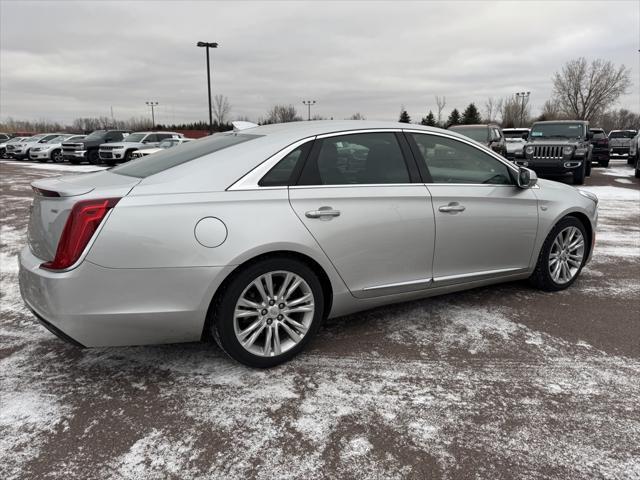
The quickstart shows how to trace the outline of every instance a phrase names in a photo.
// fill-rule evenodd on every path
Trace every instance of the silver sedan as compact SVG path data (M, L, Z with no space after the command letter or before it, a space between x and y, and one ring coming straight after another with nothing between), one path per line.
M308 343L324 319L384 305L508 281L528 278L535 287L550 291L568 288L576 279L594 249L598 199L592 194L561 183L537 179L534 172L515 166L491 150L451 131L387 122L331 121L255 126L243 122L233 131L195 141L101 172L36 181L27 245L20 255L20 287L25 302L44 325L58 335L80 346L118 346L192 341L211 337L234 359L255 367L270 367L293 357Z

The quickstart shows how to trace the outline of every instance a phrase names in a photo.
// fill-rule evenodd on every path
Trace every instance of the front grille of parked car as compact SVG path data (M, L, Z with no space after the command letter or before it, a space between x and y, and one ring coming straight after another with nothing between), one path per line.
M61 148L65 151L72 151L81 150L83 145L84 144L78 143L63 143Z
M563 151L563 146L552 146L544 145L542 146L534 146L534 150L533 157L537 159L561 159L563 156L562 149Z
M109 151L113 150L117 148L121 148L122 147L110 146L100 146L100 150L105 151Z

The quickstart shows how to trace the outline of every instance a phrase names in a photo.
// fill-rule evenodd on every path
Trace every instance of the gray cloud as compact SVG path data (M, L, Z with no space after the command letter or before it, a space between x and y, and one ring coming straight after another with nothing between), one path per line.
M416 120L434 106L434 95L446 95L448 108L463 108L473 100L481 106L487 96L504 97L521 90L530 90L533 109L539 108L551 94L551 76L566 60L580 56L605 58L632 68L633 91L622 99L619 105L640 111L639 75L640 4L636 2L393 2L171 2L167 1L115 2L37 2L0 0L0 116L27 119L44 118L67 122L78 116L108 115L111 105L119 118L148 114L144 100L160 101L157 117L160 123L206 119L206 93L204 51L195 47L197 40L218 41L221 47L213 53L213 91L230 97L233 117L246 116L257 120L274 103L292 103L302 112L301 99L312 98L319 102L313 111L327 117L344 118L358 110L370 119L395 119L402 104Z

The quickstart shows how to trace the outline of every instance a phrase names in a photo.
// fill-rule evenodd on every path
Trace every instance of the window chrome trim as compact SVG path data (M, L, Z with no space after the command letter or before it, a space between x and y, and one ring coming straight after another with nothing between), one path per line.
M403 129L399 128L373 128L371 129L364 129L354 130L340 131L323 134L317 136L316 138L319 139L328 138L338 136L359 134L374 133L401 133Z
M510 169L517 175L520 171L515 167L513 163L508 160L487 147L474 141L443 133L431 131L414 129L404 129L403 132L408 133L415 133L427 135L432 135L442 137L463 143L464 143L485 153L487 153L495 159L502 163ZM509 185L513 187L518 185ZM460 184L463 185L470 185L468 184Z
M417 183L395 183L373 184L334 184L302 185L295 185L289 186L289 189L299 189L322 188L348 188L353 187L357 188L364 187L404 187L413 186L424 187L426 184L415 182Z
M315 140L316 136L310 136L292 143L267 159L255 167L225 190L229 191L260 190L267 189L284 189L288 186L260 186L259 181L281 160L294 150L307 142Z

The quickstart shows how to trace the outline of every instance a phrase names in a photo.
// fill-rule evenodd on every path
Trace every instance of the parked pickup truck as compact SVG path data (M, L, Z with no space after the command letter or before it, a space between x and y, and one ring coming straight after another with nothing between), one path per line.
M611 158L626 158L629 165L634 161L630 158L629 151L631 142L638 132L635 130L612 130L609 134L609 145Z
M178 138L180 134L173 132L136 132L129 135L123 140L119 142L100 145L99 150L99 154L100 160L108 165L115 165L116 163L125 162L131 160L133 152L145 147L155 147L163 140L170 138Z
M601 166L607 168L610 162L610 153L609 140L605 132L602 128L591 128L590 131L592 135L591 143L593 147L592 152L592 161L596 161Z
M76 142L64 142L62 145L63 159L68 161L73 164L78 164L84 161L94 164L100 163L99 154L99 148L101 144L106 143L122 141L129 132L125 130L96 130L80 141Z
M592 146L590 142L592 135L589 129L589 121L577 120L564 120L560 121L544 121L536 122L532 125L529 139L521 154L516 154L516 164L532 169L540 176L547 174L556 175L569 173L573 174L573 183L579 185L584 184L585 177L590 175L591 169Z

